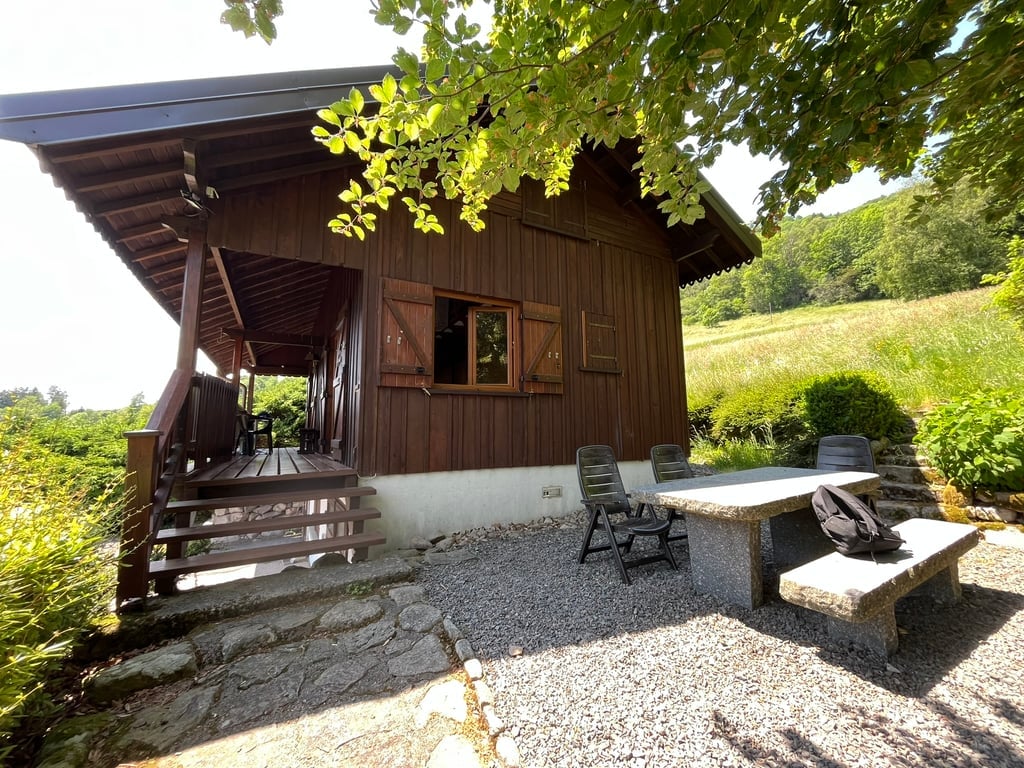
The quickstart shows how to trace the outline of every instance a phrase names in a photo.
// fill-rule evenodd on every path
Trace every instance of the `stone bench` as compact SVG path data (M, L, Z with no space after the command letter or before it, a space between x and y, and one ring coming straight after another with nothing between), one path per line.
M871 648L885 655L893 654L899 645L895 617L895 602L911 592L925 593L940 602L951 603L958 601L961 595L958 568L958 559L977 544L982 536L973 526L926 519L910 519L894 527L906 542L900 550L875 555L874 561L869 554L850 557L833 552L781 574L779 590L783 600L827 615L829 636Z

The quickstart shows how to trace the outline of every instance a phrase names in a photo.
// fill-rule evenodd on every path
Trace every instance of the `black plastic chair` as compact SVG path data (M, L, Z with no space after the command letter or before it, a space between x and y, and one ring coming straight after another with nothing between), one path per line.
M835 471L855 471L876 473L876 467L869 440L865 437L857 435L832 435L821 438L818 445L816 461L816 469ZM875 512L877 493L859 495Z
M655 482L661 483L684 478L693 478L694 474L690 466L681 446L673 444L660 444L651 448L650 456ZM670 525L678 520L685 520L684 515L677 510L669 508L667 514ZM669 534L669 542L688 538L687 533Z
M273 419L268 413L260 413L249 417L247 432L247 451L248 455L256 455L258 435L265 435L267 440L268 453L272 453L274 448L273 443Z
M625 491L612 449L608 446L594 445L578 448L576 460L579 482L583 497L582 503L589 513L588 525L577 562L582 564L588 555L597 552L610 551L624 584L631 584L627 569L663 560L677 571L678 567L668 544L669 521L658 518L646 504L641 504L634 510ZM656 536L660 542L658 554L623 561L622 554L629 553L636 536ZM607 539L607 544L592 545L592 538L600 525ZM625 533L624 541L618 537Z

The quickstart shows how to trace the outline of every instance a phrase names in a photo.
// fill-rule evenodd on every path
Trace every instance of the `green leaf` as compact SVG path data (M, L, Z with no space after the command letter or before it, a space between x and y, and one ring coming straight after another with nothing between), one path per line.
M441 79L444 75L446 67L444 61L438 58L434 58L426 61L425 76L426 81L436 81Z
M361 141L358 135L354 132L350 131L346 131L343 136L345 144L352 151L358 153L362 147Z
M338 127L341 127L341 121L338 115L331 109L321 109L317 112L317 116L322 120Z
M357 115L361 114L365 105L365 100L361 91L357 88L353 87L350 92L349 97L349 102L355 114Z
M389 73L384 76L381 86L382 87L385 99L385 103L389 103L393 101L398 89L397 83L394 77Z

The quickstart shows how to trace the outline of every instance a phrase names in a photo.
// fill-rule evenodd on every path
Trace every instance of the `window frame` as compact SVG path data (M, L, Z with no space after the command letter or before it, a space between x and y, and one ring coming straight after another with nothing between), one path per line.
M519 323L515 322L521 311L520 303L513 301L449 291L434 290L434 312L437 313L437 298L443 298L459 301L470 305L467 315L467 344L466 348L467 384L459 384L433 381L431 389L437 391L494 393L515 393L521 391L519 378L520 364L518 359L519 341ZM507 322L508 345L507 356L508 378L505 384L481 384L476 382L476 356L477 332L476 315L480 310L491 312L499 311L505 314ZM435 371L436 369L436 345L435 347Z

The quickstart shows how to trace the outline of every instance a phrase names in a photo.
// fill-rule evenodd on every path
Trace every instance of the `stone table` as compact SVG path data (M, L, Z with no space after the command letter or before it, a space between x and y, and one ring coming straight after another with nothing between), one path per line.
M715 475L682 479L633 489L630 494L635 501L677 510L686 515L693 585L696 592L714 595L724 601L752 609L763 603L760 525L763 520L771 520L775 564L800 564L828 551L832 545L822 533L810 508L811 496L820 485L830 484L859 495L878 489L880 482L878 474L852 471L841 472L785 467L765 467Z

